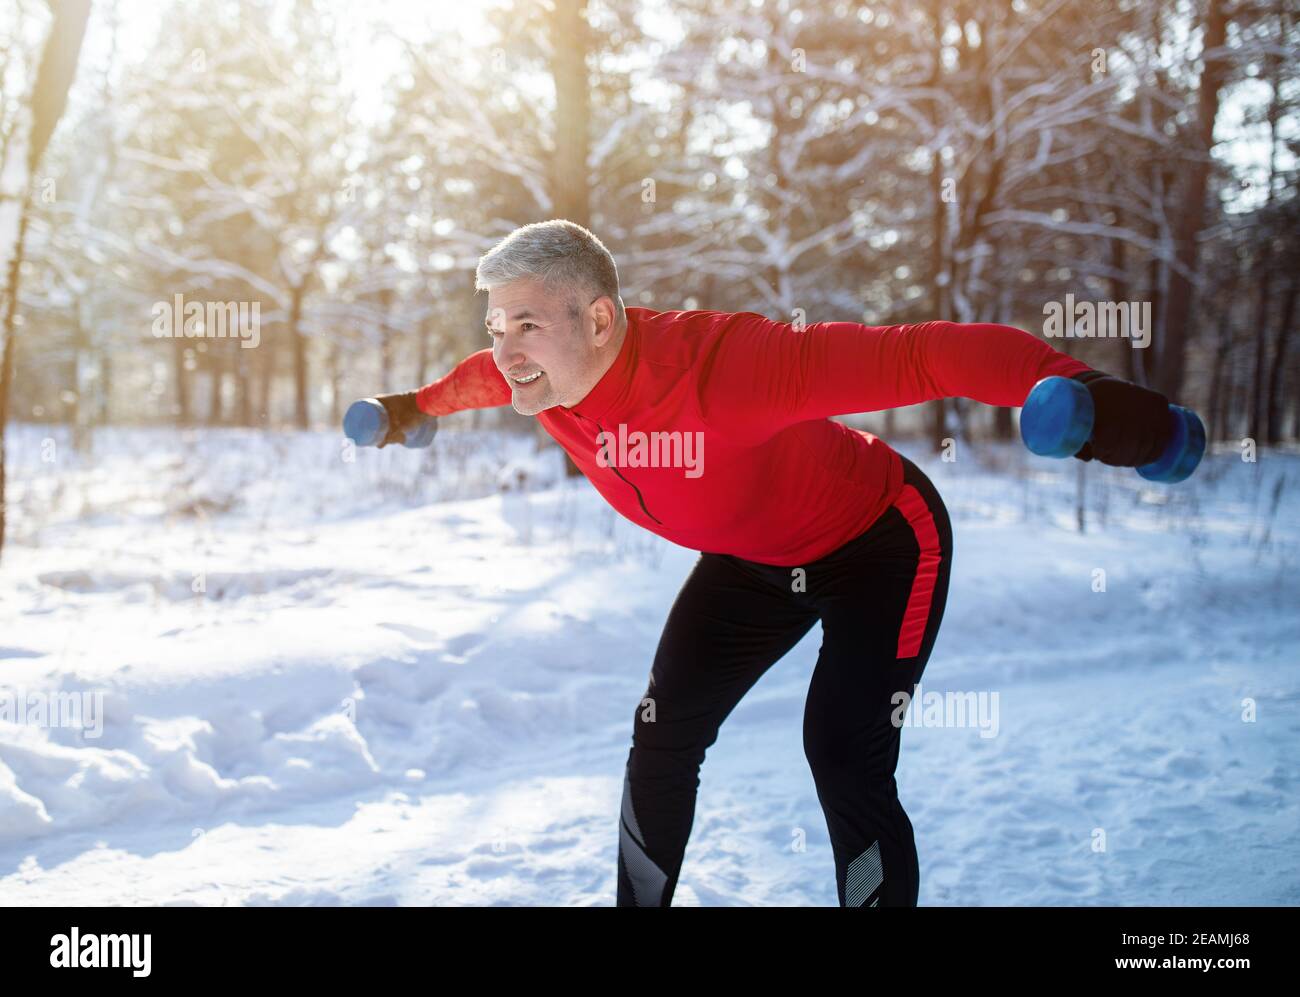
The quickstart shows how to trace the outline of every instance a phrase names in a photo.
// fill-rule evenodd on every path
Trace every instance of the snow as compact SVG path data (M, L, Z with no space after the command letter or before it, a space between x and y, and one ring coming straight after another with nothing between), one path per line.
M81 726L0 718L0 894L8 904L612 905L619 803L634 714L667 609L696 556L619 519L581 479L564 479L557 450L535 453L533 437L443 428L428 452L347 450L333 434L123 429L97 431L90 454L76 454L59 430L23 424L11 433L11 537L0 566L0 690L20 707L62 694L85 708ZM953 513L956 551L947 612L921 685L926 695L971 691L997 697L997 729L924 725L909 713L898 774L899 793L917 831L922 903L927 905L1300 904L1297 552L1297 453L1264 452L1256 465L1224 451L1182 486L1152 486L1128 471L1088 464L1088 531L1074 530L1075 466L996 446L946 463L899 443L933 478ZM677 905L835 905L830 844L801 745L802 704L820 641L817 627L741 700L706 759Z

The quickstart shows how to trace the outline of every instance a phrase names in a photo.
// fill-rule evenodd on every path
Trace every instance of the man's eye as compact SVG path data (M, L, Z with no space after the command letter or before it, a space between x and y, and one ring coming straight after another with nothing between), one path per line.
M528 322L526 322L521 325L521 329L525 330L529 328L536 328L535 324Z

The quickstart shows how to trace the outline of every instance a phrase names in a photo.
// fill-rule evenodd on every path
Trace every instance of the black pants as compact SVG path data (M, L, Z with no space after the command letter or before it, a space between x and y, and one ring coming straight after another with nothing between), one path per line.
M840 906L916 906L919 870L912 825L898 799L894 775L899 753L902 711L922 674L939 627L947 595L952 549L951 525L944 504L927 476L903 457L905 486L899 498L868 530L826 556L800 567L775 567L721 554L702 553L673 604L657 649L647 691L635 714L632 745L627 761L620 819L617 901L620 906L670 906L693 821L700 766L724 719L766 670L794 646L820 618L824 638L806 698L802 742L828 826Z

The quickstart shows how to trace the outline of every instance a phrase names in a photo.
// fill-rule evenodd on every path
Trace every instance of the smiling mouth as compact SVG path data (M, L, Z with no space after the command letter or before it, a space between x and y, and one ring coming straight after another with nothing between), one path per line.
M510 377L515 384L524 385L533 383L543 375L542 370L522 377Z

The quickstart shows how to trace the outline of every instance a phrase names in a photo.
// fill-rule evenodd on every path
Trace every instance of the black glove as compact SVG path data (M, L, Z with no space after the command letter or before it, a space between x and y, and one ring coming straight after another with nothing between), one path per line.
M1090 438L1074 456L1085 462L1094 459L1111 466L1136 467L1152 463L1160 457L1174 432L1174 417L1167 398L1161 393L1095 370L1088 370L1070 376L1087 387L1094 405L1094 423Z
M385 408L388 418L388 433L377 445L380 449L389 444L404 444L407 432L413 430L430 417L421 411L416 404L417 390L403 393L382 394L374 396Z

